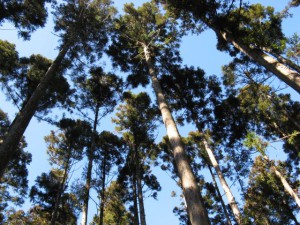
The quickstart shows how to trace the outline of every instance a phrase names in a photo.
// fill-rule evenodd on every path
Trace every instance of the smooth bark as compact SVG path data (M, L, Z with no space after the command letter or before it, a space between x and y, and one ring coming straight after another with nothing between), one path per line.
M67 43L62 49L52 64L49 68L45 75L41 80L39 84L34 91L28 101L19 113L18 113L10 127L8 132L4 138L3 142L0 146L0 180L3 175L10 161L12 161L16 152L17 147L31 119L34 115L43 96L44 96L46 88L48 87L51 80L55 75L61 63L69 49L69 45Z
M282 184L283 185L286 192L291 195L292 198L294 199L300 209L300 200L298 196L291 187L287 181L281 173L280 170L279 172L275 166L271 166L271 168L274 172L275 174L280 180ZM270 161L268 157L266 156L264 156L264 159L269 163Z
M92 170L94 157L93 156L95 149L95 141L97 128L98 122L99 107L98 105L96 106L94 122L93 127L93 135L92 137L90 149L88 155L88 163L85 188L85 193L83 203L82 212L82 216L81 225L87 225L88 208L89 196L91 185Z
M216 181L215 176L212 171L212 169L210 165L208 165L208 168L212 177L214 185L214 186L216 190L222 206L223 210L223 212L225 215L227 222L228 225L232 225L229 215L227 211L226 206L224 202L218 186Z
M262 50L258 49L252 49L249 47L243 44L239 40L235 39L228 33L211 25L210 27L219 35L225 40L230 43L236 48L248 56L271 72L288 85L292 88L299 93L300 93L300 74L296 72L296 71L289 68L285 65L272 56L265 53Z
M292 61L274 52L269 49L264 48L263 51L267 52L267 53L272 55L273 57L277 58L277 59L279 62L288 66L294 70L299 74L300 74L300 67Z
M144 53L150 76L152 82L152 86L156 96L159 108L161 112L163 121L164 122L169 140L173 149L173 153L175 162L182 185L184 196L186 200L187 206L188 215L192 225L210 225L210 223L206 209L205 209L203 201L193 173L187 157L185 152L183 144L170 110L166 101L156 74L155 68L151 58L149 50L146 44L143 44Z
M240 211L233 195L228 184L227 183L220 168L218 163L215 157L213 152L208 145L207 141L203 137L203 142L205 149L212 164L218 176L220 182L228 200L230 206L232 210L236 220L239 225L243 224L242 223L242 215Z

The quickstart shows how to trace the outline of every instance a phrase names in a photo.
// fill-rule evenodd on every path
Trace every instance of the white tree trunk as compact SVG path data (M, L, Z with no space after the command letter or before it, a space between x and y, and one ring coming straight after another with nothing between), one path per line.
M298 196L291 187L287 181L284 177L277 169L275 166L271 166L271 168L275 173L275 174L280 180L282 184L283 185L286 192L291 195L292 198L294 199L300 209L300 200ZM268 162L270 161L268 157L266 156L264 156L264 159Z
M162 118L166 128L168 137L170 142L173 149L174 158L178 172L182 185L184 196L186 200L187 206L188 215L192 225L210 225L210 224L207 212L204 206L202 198L193 173L184 149L178 130L166 101L156 74L155 69L150 57L150 53L147 45L143 45L146 62L148 66L149 72L152 82L152 86L156 95L158 105L162 115Z
M239 225L243 224L242 223L242 215L240 211L233 195L228 184L227 183L220 168L218 163L215 157L213 152L208 145L208 144L204 137L202 142L203 142L205 149L212 164L218 176L220 182L228 200L230 206L232 210L236 220Z
M210 26L217 34L221 36L228 42L234 44L232 45L248 56L271 72L275 75L281 80L291 87L300 94L300 74L298 73L294 70L292 70L285 65L281 63L276 59L270 55L266 54L261 50L257 49L252 49L249 47L243 44L238 40L234 39L231 35L226 32L220 30L220 29L213 27L215 26L210 25Z

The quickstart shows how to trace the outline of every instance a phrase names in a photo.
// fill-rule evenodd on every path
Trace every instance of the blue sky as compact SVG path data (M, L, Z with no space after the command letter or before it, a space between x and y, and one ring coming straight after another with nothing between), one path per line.
M209 74L221 75L221 66L229 62L230 58L228 54L220 52L216 50L216 38L213 32L209 30L198 36L192 35L183 38L181 47L181 51L183 59L183 64L198 66L202 68ZM154 171L157 175L162 187L162 191L158 195L158 200L154 200L147 198L145 202L146 210L146 217L148 225L152 225L179 224L178 220L174 215L172 211L175 206L179 204L179 198L171 198L171 191L175 190L179 195L180 192L175 183L166 172L162 172L158 169L154 167ZM20 56L28 56L32 54L41 54L49 58L55 58L56 54L57 38L52 32L52 28L53 24L50 18L45 28L39 30L32 35L31 41L25 42L18 39L16 32L8 30L0 30L0 39L4 39L16 44L16 47L19 52ZM43 122L38 123L34 118L30 124L25 134L28 145L27 150L33 154L33 159L29 169L30 173L29 177L30 181L30 186L34 184L35 178L43 172L46 172L50 169L46 154L46 148L43 137L49 134L49 131L54 128ZM294 17L286 19L283 24L283 29L287 36L291 36L295 32L300 33L300 7L292 10ZM6 97L0 92L0 105L1 109L8 113L12 121L17 110L11 103L6 101ZM251 3L260 3L266 5L273 5L277 11L281 11L288 1L284 0L272 0L256 1L252 0ZM103 122L101 122L101 130L113 130L114 126L110 121L110 116ZM124 3L129 2L126 0L115 0L115 4L120 12ZM179 130L184 137L190 131L191 127L180 127ZM159 137L165 135L163 127L159 129ZM135 5L141 5L144 1L139 0L134 1ZM4 24L1 28L9 28L10 24ZM85 162L80 162L77 167L83 166ZM299 96L290 89L288 91L294 93L297 99ZM110 69L108 64L106 70ZM91 207L94 204L90 202ZM92 211L89 216L92 216Z

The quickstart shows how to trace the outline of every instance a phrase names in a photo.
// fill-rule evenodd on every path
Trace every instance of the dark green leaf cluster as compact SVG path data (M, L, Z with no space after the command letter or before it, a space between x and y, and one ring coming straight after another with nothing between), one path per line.
M34 31L38 28L42 27L45 25L48 14L46 7L46 3L55 2L54 0L0 0L0 26L6 21L13 23L15 27L19 30L19 35L28 40L30 37L30 33Z

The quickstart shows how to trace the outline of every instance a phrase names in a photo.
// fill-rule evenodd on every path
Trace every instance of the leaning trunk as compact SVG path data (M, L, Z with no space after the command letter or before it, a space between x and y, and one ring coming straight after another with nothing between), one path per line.
M243 224L242 223L242 216L234 197L225 179L217 161L214 155L212 150L209 147L207 142L204 137L203 140L203 142L205 149L212 164L216 171L221 184L224 191L228 200L230 206L232 210L236 220L239 225Z
M218 196L218 197L220 200L223 210L223 212L225 215L227 222L228 225L232 225L230 218L227 211L226 206L224 202L218 186L216 181L215 176L212 171L211 165L208 165L208 168L212 177L215 189L216 189Z
M34 115L37 109L41 99L44 95L47 88L52 78L53 78L66 54L69 49L70 44L66 44L62 49L38 85L26 104L22 109L17 115L14 120L7 134L4 139L2 144L0 146L0 178L2 177L10 161L13 160L18 145L31 119Z
M99 108L97 104L96 108L94 121L93 128L93 134L91 142L91 146L88 152L88 163L86 179L85 190L84 198L83 203L82 212L82 216L81 225L87 225L88 206L89 198L89 194L91 186L91 181L92 171L93 161L94 157L93 156L95 148L95 143L96 133L98 121L98 118Z
M154 65L150 57L150 53L147 45L143 45L145 58L149 71L150 76L152 81L152 86L156 95L158 105L162 115L162 118L166 128L168 137L170 142L173 149L174 158L175 162L182 185L184 195L186 200L187 206L188 215L192 225L208 225L210 224L207 212L204 206L203 200L200 194L199 186L198 187L193 173L184 149L182 141L176 125L172 116L169 108L164 96L159 82L157 78L155 70Z
M287 181L281 173L282 172L278 171L276 167L272 165L271 168L274 172L275 174L280 180L282 184L283 185L286 192L291 195L292 198L294 199L300 209L300 200L296 193L294 191L291 187ZM264 159L269 163L270 161L268 157L266 156L264 156Z
M296 64L290 60L274 52L269 49L262 49L266 52L277 58L277 59L279 62L288 66L294 70L298 73L300 74L300 67Z
M275 75L281 80L291 87L300 94L300 74L298 73L294 70L292 70L275 58L269 55L265 54L262 50L258 49L252 49L233 37L227 32L223 31L215 26L207 23L208 26L215 31L217 35L221 36L226 41L230 43L236 48L248 56L271 72Z

